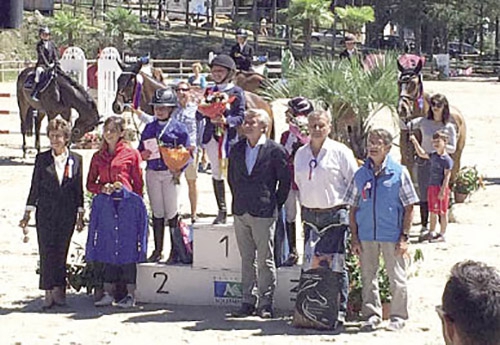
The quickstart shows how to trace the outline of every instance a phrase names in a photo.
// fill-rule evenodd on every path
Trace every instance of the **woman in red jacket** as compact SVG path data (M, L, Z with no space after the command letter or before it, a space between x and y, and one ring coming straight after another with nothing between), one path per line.
M143 184L142 171L140 165L142 161L139 151L131 147L127 141L123 138L125 126L124 120L120 117L116 116L111 116L105 121L103 129L103 143L101 149L93 155L90 165L86 186L89 191L94 194L104 193L110 194L114 191L113 183L118 181L122 183L124 188L137 194L142 197L143 193ZM94 262L92 268L96 272L97 279L104 281L104 265L98 262ZM97 288L94 297L97 305L105 305L103 299L110 296L104 294L104 290ZM119 288L116 295L118 300L120 299L119 294Z
M143 195L143 184L142 171L140 165L142 160L139 151L131 147L127 141L123 139L124 131L124 121L121 117L115 116L111 116L105 121L103 131L103 144L100 150L95 153L92 158L86 184L87 189L94 194L103 193L111 194L113 190L112 184L118 181L122 183L125 188L141 196Z

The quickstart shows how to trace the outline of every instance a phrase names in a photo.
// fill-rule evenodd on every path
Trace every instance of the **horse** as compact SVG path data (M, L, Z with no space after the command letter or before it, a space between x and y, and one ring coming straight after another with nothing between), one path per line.
M430 95L424 92L420 73L423 67L422 60L419 60L415 67L403 67L398 59L398 69L400 73L398 81L399 97L398 101L397 112L401 122L405 124L401 129L400 138L401 162L406 166L413 178L413 169L415 162L415 151L413 145L409 140L409 135L414 134L420 142L421 140L421 133L412 133L412 130L405 125L414 118L427 116L430 105ZM466 137L466 125L464 117L457 108L450 106L450 120L455 125L457 134L456 151L451 156L454 162L452 170L450 182L454 181L460 168L461 156L465 145Z
M262 74L254 72L238 71L235 76L234 81L235 84L243 89L243 90L254 93L260 88L262 87L266 79Z
M117 114L122 114L125 109L125 105L133 103L136 90L139 90L137 80L137 76L141 77L142 81L140 89L140 106L142 110L149 114L154 114L153 106L149 105L155 91L160 88L168 87L157 81L152 77L141 71L143 62L139 61L134 64L129 66L121 66L123 71L118 79L117 91L115 99L112 105L113 112ZM254 109L261 109L267 112L271 120L271 123L266 134L269 138L274 139L275 135L275 130L273 124L273 112L271 106L261 97L251 92L245 91L246 109L256 108Z
M23 136L23 158L26 158L26 136L32 136L33 116L33 110L38 110L38 115L34 123L35 129L35 147L40 153L40 131L41 123L46 114L50 121L59 114L67 121L71 121L71 109L75 109L78 112L79 116L74 125L71 135L71 142L76 142L86 133L92 130L99 123L100 119L96 103L84 89L83 87L61 71L56 68L47 70L46 75L49 79L41 92L39 101L34 101L31 97L32 90L24 85L28 84L34 85L34 76L35 70L32 66L23 70L19 75L17 79L17 98L21 123L21 132Z

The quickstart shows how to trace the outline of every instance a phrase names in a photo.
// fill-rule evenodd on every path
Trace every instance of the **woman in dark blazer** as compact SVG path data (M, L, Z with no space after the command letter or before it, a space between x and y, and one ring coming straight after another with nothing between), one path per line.
M51 150L37 154L30 191L24 216L19 225L25 230L29 221L31 211L36 210L35 214L40 260L40 289L45 290L44 308L49 308L56 304L61 305L65 304L66 270L66 260L71 238L76 224L77 231L81 231L83 227L83 215L82 156L68 150L68 145L71 133L71 128L68 122L59 118L50 121L47 130L48 136L50 140Z

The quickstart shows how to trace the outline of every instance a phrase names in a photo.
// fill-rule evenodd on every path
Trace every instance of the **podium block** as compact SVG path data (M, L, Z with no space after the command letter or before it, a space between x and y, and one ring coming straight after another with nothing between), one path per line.
M193 229L193 268L217 269L241 271L241 260L239 250L237 245L235 233L233 224L215 225L205 223L196 223Z
M241 275L239 271L207 269L202 269L189 266L175 265L168 265L153 263L138 264L136 298L138 302L147 303L161 303L178 305L231 306L236 307L240 305L242 296L241 281ZM300 273L300 267L287 267L277 269L277 285L275 293L275 307L281 310L293 310Z

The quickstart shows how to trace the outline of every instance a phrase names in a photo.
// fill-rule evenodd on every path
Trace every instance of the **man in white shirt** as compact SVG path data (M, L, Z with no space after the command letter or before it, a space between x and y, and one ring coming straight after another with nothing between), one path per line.
M302 218L304 223L305 237L305 254L304 263L307 268L315 268L323 265L331 268L334 273L338 273L339 283L341 287L338 322L343 323L347 309L348 281L347 271L345 267L345 244L349 222L347 210L343 197L352 178L357 168L357 163L351 150L343 144L328 138L331 128L331 121L330 114L323 110L317 110L308 115L308 124L310 136L310 143L302 147L297 151L294 162L295 180L299 190L299 198L302 209Z

